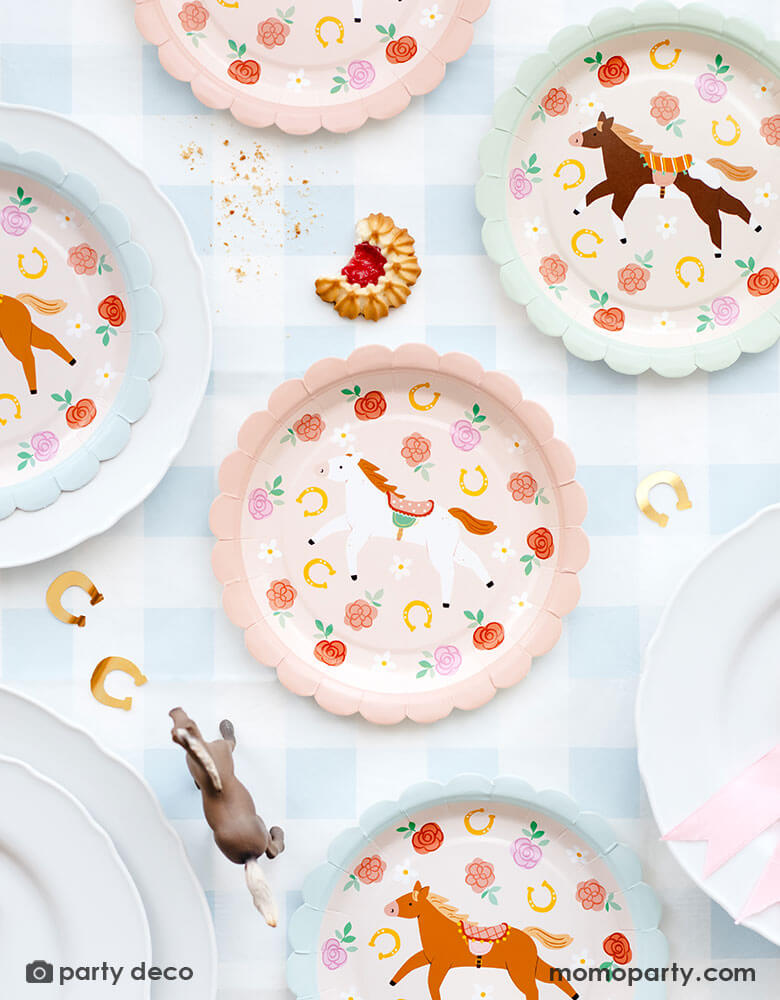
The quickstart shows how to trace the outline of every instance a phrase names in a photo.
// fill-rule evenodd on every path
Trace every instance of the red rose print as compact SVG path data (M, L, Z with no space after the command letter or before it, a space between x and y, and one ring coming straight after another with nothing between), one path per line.
M270 606L273 610L286 610L293 606L297 595L297 591L288 578L278 580L272 581L270 586L266 593L267 598Z
M527 543L538 559L545 560L551 557L554 552L554 546L553 537L550 531L544 527L540 527L531 532L527 537Z
M749 293L753 296L758 297L770 294L778 287L780 280L776 271L771 267L767 266L752 274L748 277L747 286Z
M191 2L185 2L182 7L178 15L181 24L184 31L195 33L203 30L206 26L209 16L209 12L199 0L191 0Z
M512 495L513 501L522 502L528 504L532 503L536 495L538 486L536 481L529 472L512 473L506 487Z
M412 36L406 35L389 41L386 47L386 57L388 61L393 64L402 64L411 60L417 54L417 44L415 40Z
M325 424L320 415L306 413L297 421L293 425L293 431L298 439L304 442L318 441L325 428Z
M552 87L542 99L540 103L545 112L552 117L558 116L566 114L569 109L572 99L572 97L565 88Z
M284 44L291 31L290 25L275 17L269 17L257 25L257 42L270 49Z
M362 599L358 599L346 605L344 621L346 625L357 631L370 628L378 615L378 611L377 607Z
M776 114L769 117L762 118L760 130L760 135L765 138L766 142L771 146L780 145L780 114Z
M568 269L568 265L556 253L548 256L543 257L539 266L539 272L548 286L560 284L566 279Z
M416 432L403 439L402 446L401 455L410 467L414 467L428 460L431 454L431 442L421 434Z
M622 330L625 322L625 315L622 309L615 307L607 309L602 308L595 311L593 318L594 324L603 329L609 332L616 332Z
M381 882L387 867L386 863L377 855L366 857L355 867L354 874L361 883L368 885Z
M356 416L359 420L366 421L380 418L385 412L387 408L387 403L383 394L377 390L373 390L357 398L354 405L354 411Z
M96 407L92 399L85 398L80 400L71 406L66 411L65 417L67 425L74 429L82 428L88 426L94 419L96 415Z
M321 662L329 666L334 666L341 665L345 660L347 651L344 643L339 640L333 640L323 639L317 643L314 649L314 656Z
M604 909L607 897L606 889L595 879L591 879L577 883L576 897L585 910L592 910L599 911Z
M256 83L260 79L261 71L261 66L254 60L246 60L236 59L228 67L228 75L233 79L242 84L249 85Z
M618 271L618 288L630 296L646 289L650 276L650 271L637 263L629 263Z
M466 875L465 881L472 889L476 893L480 893L491 886L495 881L494 865L480 858L476 858L465 867Z
M441 847L444 841L444 834L440 826L434 822L427 822L413 834L411 842L412 846L416 853L421 854L433 853Z
M504 630L502 625L496 621L475 627L472 637L474 645L476 649L485 650L491 650L497 648L504 640Z
M126 310L120 298L115 295L109 295L101 301L98 307L98 313L107 323L113 327L121 326L126 321Z
M599 66L597 75L600 83L605 87L613 87L623 83L629 76L629 67L624 58L618 55L610 57L608 60Z
M613 959L618 965L626 965L632 960L632 952L629 942L625 936L619 932L615 932L606 938L603 943L603 948L606 954Z

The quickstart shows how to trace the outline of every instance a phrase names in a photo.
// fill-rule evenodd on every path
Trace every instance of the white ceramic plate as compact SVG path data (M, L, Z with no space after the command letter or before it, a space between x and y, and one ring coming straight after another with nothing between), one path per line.
M216 994L217 961L213 927L205 898L177 835L165 819L151 790L132 769L97 745L91 737L28 699L0 686L0 753L20 758L75 796L109 835L143 898L152 938L152 961L159 966L190 966L195 974L190 982L155 983L152 992L153 1000L213 1000Z
M61 967L101 966L103 962L122 973L102 988L121 1000L140 1000L149 996L149 983L131 978L131 969L150 958L149 930L140 896L109 838L71 794L19 761L0 756L0 894L0 986L18 996L19 988L28 986L27 969L44 984L50 971L57 986L61 983ZM87 982L77 980L66 979L57 994L66 997L82 996Z
M52 506L36 512L17 511L0 523L0 568L29 564L62 552L106 530L142 501L156 487L183 446L205 390L211 359L211 331L202 273L186 227L168 200L157 190L147 176L96 135L69 120L47 112L22 107L0 106L0 133L18 148L32 148L57 158L64 168L99 180L100 200L117 205L130 221L134 240L144 247L152 261L154 286L163 300L164 318L158 332L163 345L164 361L154 380L151 406L135 427L127 445L115 460L105 463L93 481L76 492L63 494Z
M637 710L639 762L654 814L662 833L667 833L723 786L780 741L780 672L777 668L777 650L780 645L780 505L766 509L719 543L687 577L670 603L647 651ZM674 855L703 890L735 917L741 910L768 861L780 836L777 824L707 879L703 878L706 843L669 843ZM746 925L780 945L780 904L745 921Z

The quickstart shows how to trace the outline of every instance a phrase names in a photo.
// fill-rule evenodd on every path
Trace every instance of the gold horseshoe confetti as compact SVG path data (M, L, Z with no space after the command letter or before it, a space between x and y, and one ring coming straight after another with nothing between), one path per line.
M320 499L320 506L312 510L304 510L304 517L318 516L325 512L328 506L328 497L325 491L318 487L306 487L299 495L296 499L296 503L303 503L304 499L307 495L317 495Z
M584 165L578 159L564 159L556 168L553 175L556 179L559 177L563 169L569 166L573 166L577 168L579 175L577 179L571 182L563 182L563 190L575 188L582 184L586 175L586 171Z
M675 268L675 274L679 282L686 288L690 287L691 282L685 279L682 274L682 269L688 262L696 265L699 272L697 280L700 284L704 282L705 269L701 260L694 256L684 256L679 259Z
M66 624L84 627L86 618L82 615L76 616L67 611L62 604L62 598L66 590L73 587L83 590L90 598L90 603L93 607L103 600L103 596L97 589L93 583L84 573L77 571L69 571L61 574L52 581L47 590L46 597L47 606L54 617Z
M472 817L479 814L485 814L486 810L482 807L471 811L464 816L464 825L468 832L475 836L482 836L488 833L492 828L496 818L494 814L489 814L487 823L484 827L478 828L472 824Z
M580 250L578 245L580 240L585 236L592 237L598 246L604 242L601 236L593 230L589 229L580 229L571 237L571 245L572 249L576 255L582 258L597 258L597 253L595 249L587 253Z
M332 23L338 27L338 35L335 41L339 44L343 44L344 40L345 30L343 22L337 18L332 16L324 16L318 21L315 27L315 35L317 39L324 48L328 47L328 41L323 38L322 31L325 24Z
M21 419L21 406L17 396L10 394L4 393L0 395L0 400L7 400L12 403L15 409L14 416L15 419ZM6 426L7 422L7 419L0 417L0 426Z
M430 628L431 626L433 615L431 607L425 602L418 600L413 600L406 605L403 611L403 621L411 632L415 631L416 626L411 623L410 618L410 613L412 609L418 607L424 609L426 615L426 619L424 623L424 628Z
M528 887L527 894L527 900L530 908L536 912L543 913L550 912L555 906L557 902L557 894L550 884L546 880L541 883L541 887L547 889L549 893L549 901L547 905L541 906L535 903L533 897L535 892L534 887Z
M474 497L480 496L485 493L488 487L488 477L481 465L476 465L474 471L481 476L481 484L478 489L473 490L466 486L465 481L468 474L468 470L464 468L461 469L459 479L459 486L463 493L469 496Z
M422 404L418 403L415 397L418 390L431 388L430 383L426 382L413 386L409 391L408 396L410 404L415 410L422 411L429 411L437 404L441 396L440 392L434 392L432 400L426 404Z
M329 576L335 575L336 571L327 560L320 558L315 558L308 561L303 568L303 574L305 582L314 588L323 589L328 589L328 583L326 579L321 582L317 582L310 577L311 569L316 565L320 565L326 568Z
M36 247L33 247L31 253L39 257L40 267L37 272L31 272L25 269L23 261L26 254L21 253L17 255L18 268L23 277L30 279L38 279L44 276L48 269L48 260L44 253Z
M395 955L399 952L401 945L401 940L399 934L394 930L387 928L381 928L374 933L369 941L369 947L375 947L377 941L381 936L388 935L392 938L394 947L389 952L378 952L377 956L380 961L391 957Z
M670 39L665 39L652 46L649 52L649 57L652 64L655 68L662 70L668 70L675 66L682 52L681 48L675 48L673 57L669 62L663 63L659 61L656 54L659 49L663 47L667 47L671 45Z
M677 473L667 470L648 475L640 482L636 490L636 502L641 512L661 527L668 525L669 516L656 510L652 505L649 498L650 490L657 485L664 484L671 486L677 497L677 509L681 511L693 508L685 485Z
M724 121L732 123L734 131L733 137L727 140L719 137L717 130L720 123L717 119L712 121L712 136L715 142L723 146L731 146L736 144L739 140L741 136L741 128L739 124L731 115L727 115Z
M127 711L132 707L133 699L129 696L122 699L118 699L108 694L105 689L105 681L109 674L116 672L122 672L132 677L136 687L146 684L148 679L133 662L122 657L116 656L109 656L100 661L94 671L90 683L92 693L96 700L107 706Z

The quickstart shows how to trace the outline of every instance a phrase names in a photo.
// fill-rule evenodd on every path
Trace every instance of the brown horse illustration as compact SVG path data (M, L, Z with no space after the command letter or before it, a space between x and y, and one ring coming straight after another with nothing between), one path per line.
M568 934L551 934L538 927L515 928L505 924L488 927L475 926L445 898L432 893L418 881L413 890L390 903L385 909L387 916L418 920L422 949L405 962L391 980L390 985L395 986L412 971L429 965L428 986L431 1000L441 1000L441 985L451 968L482 968L505 969L513 983L527 1000L538 1000L539 992L537 982L553 984L573 1000L579 996L567 980L553 978L550 966L538 956L534 938L547 948L566 948L573 940Z
M620 243L627 243L623 219L639 189L644 185L655 184L660 187L660 196L664 197L666 187L673 186L689 198L696 214L708 226L716 257L720 257L722 248L722 227L721 212L737 216L747 224L751 222L751 213L744 203L719 186L718 171L732 181L746 181L756 175L755 168L736 166L721 158L711 158L706 163L695 162L690 154L676 157L665 157L656 153L627 127L619 124L601 112L595 126L584 132L576 132L569 137L570 144L577 147L601 149L606 177L592 188L574 211L575 216L601 197L612 196L612 210ZM762 228L759 224L754 231L759 232Z
M23 294L16 297L0 294L0 338L12 356L21 363L30 394L37 394L36 366L33 348L52 351L72 366L76 364L76 360L56 338L33 323L29 307L44 315L52 315L62 312L68 304L61 300L46 300L31 294Z

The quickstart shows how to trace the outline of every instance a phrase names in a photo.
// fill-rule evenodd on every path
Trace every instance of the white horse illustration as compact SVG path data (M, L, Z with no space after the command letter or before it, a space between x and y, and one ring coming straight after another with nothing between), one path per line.
M476 518L461 508L440 509L433 501L408 501L380 472L377 466L352 453L331 460L318 471L331 481L345 483L345 513L327 522L308 542L313 545L338 532L347 531L346 552L348 570L353 581L358 579L358 558L366 543L373 537L407 541L426 546L430 562L441 578L443 608L449 608L452 594L455 563L472 570L487 587L493 587L493 581L478 555L461 540L457 520L471 533L483 536L497 530L493 522Z
M353 0L354 19L355 23L359 23L362 21L363 9L364 0ZM403 2L403 0L399 0L399 2Z

